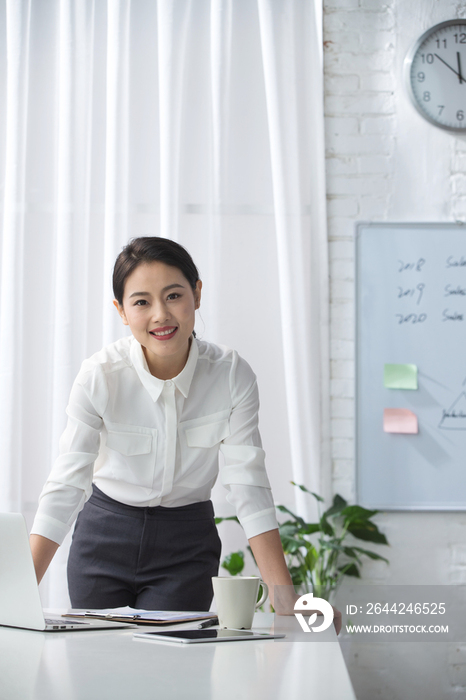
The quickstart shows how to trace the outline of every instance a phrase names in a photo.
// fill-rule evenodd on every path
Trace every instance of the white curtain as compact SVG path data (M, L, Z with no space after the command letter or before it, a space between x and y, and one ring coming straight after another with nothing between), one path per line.
M130 237L144 235L169 236L187 247L201 270L204 294L196 329L199 336L237 348L258 374L261 397L261 426L275 500L312 516L313 503L289 483L292 479L328 497L330 478L328 447L328 287L322 90L321 9L317 0L41 0L4 0L0 7L0 180L3 184L0 303L0 510L22 512L31 524L39 494L57 451L69 389L83 359L126 332L112 306L111 273L115 257ZM42 590L45 604L66 605L66 544L55 559ZM221 489L214 490L217 514L229 514Z

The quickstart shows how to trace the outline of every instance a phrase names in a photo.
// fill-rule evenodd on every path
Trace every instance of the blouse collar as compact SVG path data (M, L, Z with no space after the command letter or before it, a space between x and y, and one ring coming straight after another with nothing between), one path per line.
M150 395L154 402L158 400L167 382L173 382L176 388L187 398L196 366L199 354L198 344L195 338L192 339L187 361L181 372L176 376L169 380L162 380L156 377L151 374L141 345L133 336L130 351L130 356L136 371L143 385Z

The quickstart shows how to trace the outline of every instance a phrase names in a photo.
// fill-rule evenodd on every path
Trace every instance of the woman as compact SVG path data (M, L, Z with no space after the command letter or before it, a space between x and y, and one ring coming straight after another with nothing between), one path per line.
M258 397L255 376L247 364L235 351L197 340L194 333L195 311L200 305L202 282L187 250L169 239L150 237L131 240L116 260L113 278L116 309L132 334L103 349L84 362L71 391L67 427L60 441L60 454L42 492L31 535L31 547L38 580L42 578L54 554L78 515L68 563L68 584L73 608L100 608L126 606L149 609L208 610L212 599L211 577L218 573L220 543L214 521L210 493L219 472L218 453L224 454L219 476L244 528L263 579L269 586L272 603L275 585L292 586L284 558L258 430Z

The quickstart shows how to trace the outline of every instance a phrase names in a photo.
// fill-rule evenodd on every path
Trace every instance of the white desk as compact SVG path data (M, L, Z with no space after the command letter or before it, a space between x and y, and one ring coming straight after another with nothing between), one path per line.
M324 633L335 641L313 643L288 641L245 641L187 646L133 640L133 630L92 631L53 633L34 632L0 627L0 696L2 700L247 700L300 700L311 697L321 700L356 700L333 628ZM257 613L254 622L254 630L269 631L273 622L273 614Z

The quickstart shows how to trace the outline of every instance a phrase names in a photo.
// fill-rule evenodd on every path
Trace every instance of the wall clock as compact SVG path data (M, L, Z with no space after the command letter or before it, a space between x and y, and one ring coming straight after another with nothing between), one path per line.
M425 32L413 46L407 55L404 64L404 75L409 95L415 107L425 119L436 126L452 132L466 132L466 20L456 19L435 25Z

